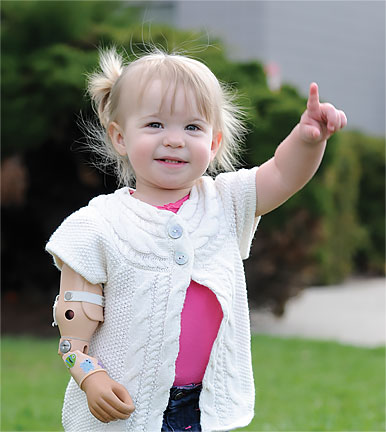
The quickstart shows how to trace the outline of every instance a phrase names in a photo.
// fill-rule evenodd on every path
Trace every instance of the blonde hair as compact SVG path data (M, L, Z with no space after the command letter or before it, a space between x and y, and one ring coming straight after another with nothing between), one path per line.
M121 89L124 81L135 77L136 93L139 99L151 81L156 77L167 83L167 89L172 85L175 90L178 84L183 84L185 89L191 89L196 97L196 103L201 115L212 125L214 133L221 132L222 138L220 147L215 158L208 167L208 171L213 174L223 171L233 171L238 163L237 157L240 152L242 139L246 131L243 121L244 114L234 101L235 95L226 84L220 83L207 66L196 60L180 54L168 54L160 50L155 49L131 62L126 64L115 48L100 51L100 70L93 73L88 77L88 91L99 120L99 125L90 123L85 126L91 148L99 155L101 164L105 167L112 166L118 179L119 185L130 185L135 176L129 160L127 156L122 156L115 150L108 133L109 124L117 119L119 115L119 105Z

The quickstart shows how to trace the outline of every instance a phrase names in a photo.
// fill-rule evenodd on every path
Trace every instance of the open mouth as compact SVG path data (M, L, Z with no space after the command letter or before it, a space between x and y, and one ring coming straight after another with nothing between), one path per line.
M186 164L188 162L182 161L184 160L168 159L155 159L159 162L165 164L182 165Z

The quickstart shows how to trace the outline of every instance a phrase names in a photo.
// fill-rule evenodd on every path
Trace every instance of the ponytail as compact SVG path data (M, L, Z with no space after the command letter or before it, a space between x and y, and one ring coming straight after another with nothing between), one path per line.
M98 117L99 122L87 121L82 121L81 126L85 133L88 146L93 152L96 157L94 165L103 171L108 173L111 167L118 180L119 185L127 185L132 184L134 173L128 158L119 154L115 149L110 139L108 132L108 127L111 121L115 120L116 113L119 99L118 94L117 82L122 76L125 70L125 65L122 58L117 52L114 46L107 50L100 50L99 57L99 69L88 76L87 90L92 102L94 110Z
M110 105L111 105L110 97L113 86L121 75L124 67L122 57L117 52L115 48L111 48L106 51L100 51L100 71L97 71L91 74L88 79L88 92L91 97L92 102L101 124L106 129L110 121L111 113Z

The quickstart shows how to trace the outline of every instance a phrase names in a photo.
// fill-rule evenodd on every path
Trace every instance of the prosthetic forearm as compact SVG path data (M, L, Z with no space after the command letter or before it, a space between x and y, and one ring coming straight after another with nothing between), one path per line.
M62 356L64 362L68 368L71 374L80 387L85 378L96 372L104 371L103 365L96 359L88 355L89 343L91 337L100 323L104 320L103 315L104 299L101 286L91 284L67 266L63 265L61 276L60 292L55 301L53 309L54 320L53 325L57 325L60 331L61 337L59 344L58 354Z

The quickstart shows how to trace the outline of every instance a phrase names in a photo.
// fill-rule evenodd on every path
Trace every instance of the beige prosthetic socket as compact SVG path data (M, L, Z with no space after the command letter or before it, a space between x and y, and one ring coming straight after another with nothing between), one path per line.
M98 285L92 285L82 277L67 266L63 265L61 276L60 292L54 304L54 321L53 325L58 325L61 336L58 353L60 356L68 352L78 350L86 354L88 353L89 345L89 341L99 324L104 321L103 314L104 299L102 296L102 288Z
M96 359L87 355L89 348L89 342L91 337L100 323L104 320L103 315L104 299L102 295L102 287L98 285L92 285L82 277L67 266L63 265L61 277L60 292L56 299L54 306L54 320L53 325L58 325L61 335L58 353L63 359L71 374L80 387L85 378L93 373L105 370L99 361Z

